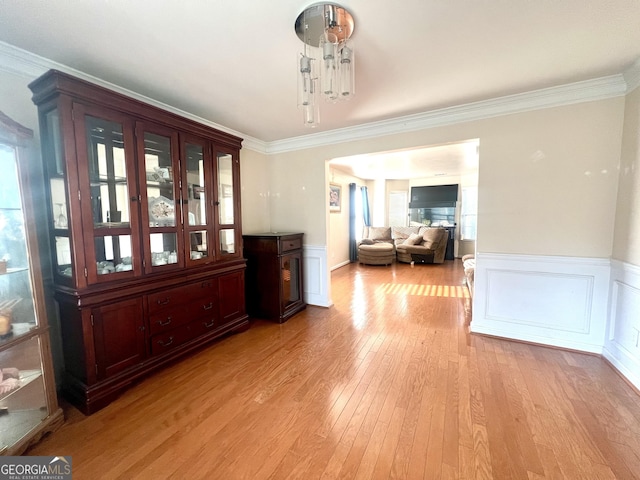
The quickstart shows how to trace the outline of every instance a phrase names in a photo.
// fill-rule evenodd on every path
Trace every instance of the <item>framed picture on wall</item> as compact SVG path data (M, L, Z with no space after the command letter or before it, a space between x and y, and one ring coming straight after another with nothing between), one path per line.
M204 187L199 186L197 185L193 185L193 198L196 199L201 199L201 196L204 192Z
M342 197L341 192L341 186L337 184L330 183L329 190L329 206L330 212L340 212L341 210Z

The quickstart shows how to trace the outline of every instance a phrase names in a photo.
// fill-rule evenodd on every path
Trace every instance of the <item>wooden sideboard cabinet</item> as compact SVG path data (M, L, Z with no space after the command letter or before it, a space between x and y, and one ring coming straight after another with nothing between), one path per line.
M244 235L244 254L247 260L246 287L247 311L253 317L264 318L284 322L292 316L306 308L303 295L302 247L303 233L262 233L258 234Z
M66 373L63 390L69 399L85 413L91 413L107 404L137 378L222 335L248 326L244 294L245 260L242 255L239 153L242 139L57 71L50 71L29 85L39 112L47 199L49 237L53 254L55 293L60 312Z

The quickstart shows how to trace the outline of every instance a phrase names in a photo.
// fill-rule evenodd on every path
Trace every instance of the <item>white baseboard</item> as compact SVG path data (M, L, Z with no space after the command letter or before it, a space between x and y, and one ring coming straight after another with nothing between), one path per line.
M477 253L471 332L485 334L601 354L604 344L607 314L610 270L610 263L608 259Z
M350 264L351 263L348 259L347 261L345 261L333 266L330 270L333 271L337 269Z

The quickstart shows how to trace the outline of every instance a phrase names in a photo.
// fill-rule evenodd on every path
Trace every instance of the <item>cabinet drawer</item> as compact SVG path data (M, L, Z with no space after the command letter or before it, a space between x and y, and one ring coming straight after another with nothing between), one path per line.
M204 317L217 317L218 305L217 298L211 296L202 297L198 299L193 300L189 306L190 318L192 319Z
M152 355L158 355L168 351L190 340L216 329L220 326L218 322L212 318L206 318L206 317L177 327L164 333L155 335L151 337L151 351Z
M189 303L196 299L213 296L217 290L217 279L213 278L168 289L148 295L147 297L149 314L151 314L173 308L179 305L184 305Z
M154 293L147 296L149 314L151 314L166 309L175 307L175 306L183 304L189 301L192 289L191 289L190 285L183 285L183 286L167 289L160 292Z
M151 336L151 355L158 355L167 352L180 345L192 338L191 329L189 329L189 325L183 325L162 334Z
M194 338L197 336L203 335L208 332L215 330L220 326L220 322L217 319L206 317L203 318L190 323L189 326L191 332Z
M285 252L302 248L302 239L300 238L295 238L291 239L282 239L281 242L281 252Z
M189 314L189 309L182 305L170 308L166 308L161 311L149 316L149 334L154 335L177 327L178 326L185 324L192 318Z

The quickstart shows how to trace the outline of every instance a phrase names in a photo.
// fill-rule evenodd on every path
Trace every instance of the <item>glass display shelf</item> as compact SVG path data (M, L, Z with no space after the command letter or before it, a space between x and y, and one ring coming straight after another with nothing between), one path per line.
M7 270L3 270L3 269L4 268L0 266L0 276L15 273L25 272L29 269L25 267L4 267ZM1 261L0 264L2 263Z
M3 347L8 344L12 343L12 342L33 332L37 327L36 322L24 322L18 323L12 322L8 325L4 325L4 334L0 334L0 347ZM0 325L3 321L4 316L0 312Z
M94 226L94 230L107 229L111 230L116 229L124 229L129 230L130 226L129 222L102 222L100 223L95 223Z
M40 377L42 374L42 370L23 370L21 371L17 369L5 368L0 373L0 403L10 400L10 397L21 389L25 387L30 383ZM0 416L3 412L0 406Z
M29 435L31 431L38 427L48 416L46 408L44 407L40 409L9 410L2 414L0 409L0 455L2 455L8 450L9 446L16 444Z
M100 175L98 176L93 176L90 180L90 186L99 186L113 183L114 184L127 184L127 177L117 176Z
M39 335L35 335L0 351L0 449L5 449L17 443L35 429L49 416L43 371L40 354L41 347ZM20 332L33 330L33 325L27 324L13 324L14 330Z

